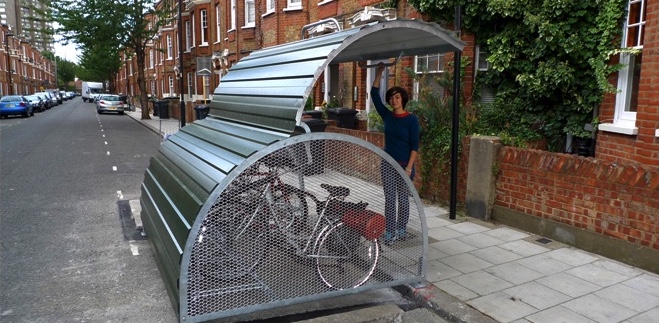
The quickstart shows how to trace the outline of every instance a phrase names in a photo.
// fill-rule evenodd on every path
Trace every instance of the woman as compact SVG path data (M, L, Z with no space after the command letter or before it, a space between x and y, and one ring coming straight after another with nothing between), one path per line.
M389 89L386 93L386 102L394 109L390 111L383 103L379 93L380 83L385 67L381 62L377 67L375 77L371 91L371 97L378 113L382 118L384 123L385 145L385 151L404 168L407 175L413 180L415 173L415 166L419 145L419 123L417 117L404 109L410 97L406 90L396 86ZM389 245L397 240L406 240L406 229L409 217L409 190L405 182L390 164L383 160L381 165L385 200L386 229L384 238L385 244Z

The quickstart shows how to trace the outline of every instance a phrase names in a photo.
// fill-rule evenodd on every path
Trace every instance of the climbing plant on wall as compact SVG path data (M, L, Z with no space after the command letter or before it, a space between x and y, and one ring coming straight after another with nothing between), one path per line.
M590 137L584 130L584 125L594 120L593 109L600 105L605 93L616 90L606 79L621 67L609 64L611 57L620 46L619 36L621 32L627 0L409 0L410 4L435 21L442 23L454 22L455 6L460 4L462 15L462 30L475 34L481 51L489 54L487 73L479 74L478 83L495 89L496 99L491 112L504 117L508 122L489 125L493 127L515 127L527 131L517 131L519 135L540 136L547 139L550 149L557 150L567 133L580 137Z

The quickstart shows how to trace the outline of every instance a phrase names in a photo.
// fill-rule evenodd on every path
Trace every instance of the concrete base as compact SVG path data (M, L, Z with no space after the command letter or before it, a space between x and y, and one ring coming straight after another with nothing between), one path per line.
M492 214L492 219L500 223L532 233L570 245L582 250L594 253L655 273L659 273L659 251L645 247L626 241L609 237L593 232L577 228L550 220L530 215L498 206L494 206Z

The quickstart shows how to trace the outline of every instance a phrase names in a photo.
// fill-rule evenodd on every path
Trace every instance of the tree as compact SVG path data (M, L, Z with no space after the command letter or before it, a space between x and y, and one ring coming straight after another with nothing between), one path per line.
M70 90L67 88L67 84L75 80L75 77L77 68L76 64L65 59L59 58L61 57L56 57L57 71L57 78L58 88L65 88L65 90Z
M147 93L146 82L143 73L146 67L145 60L146 45L158 31L160 27L168 24L171 20L173 12L168 1L128 0L93 0L83 1L61 0L51 0L51 6L54 10L53 18L61 26L55 31L61 35L64 41L76 41L83 49L83 56L81 60L81 65L90 71L104 72L108 80L113 80L121 65L118 53L122 52L136 55L138 73L137 82L140 93ZM147 97L141 94L140 103L144 108L148 105ZM142 119L150 119L148 109L142 109ZM159 4L158 10L154 9L156 4Z
M498 90L494 110L501 118L499 124L516 133L539 134L548 140L551 149L557 150L566 133L589 138L590 133L584 131L584 124L594 121L593 109L600 105L605 93L614 90L606 78L620 66L609 64L610 56L619 46L617 39L622 29L626 0L478 0L474 1L458 0L409 0L410 4L434 20L442 22L453 22L456 5L461 5L464 30L475 34L481 51L488 53L489 70L483 75L479 74L478 82Z

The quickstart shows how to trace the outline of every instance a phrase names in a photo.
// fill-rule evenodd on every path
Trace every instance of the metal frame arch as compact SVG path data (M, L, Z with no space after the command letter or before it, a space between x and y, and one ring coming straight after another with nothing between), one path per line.
M179 282L179 316L181 321L202 321L236 315L314 300L323 299L329 297L355 293L395 286L404 283L414 283L419 281L415 278L400 279L389 282L385 282L372 285L364 285L353 289L330 291L312 296L307 295L301 298L279 300L265 304L234 309L228 311L214 312L192 318L187 316L188 306L188 292L191 258L193 248L204 221L208 215L210 210L229 184L256 162L272 153L295 144L310 142L314 140L331 140L347 142L360 146L367 149L388 162L404 180L411 193L415 204L418 208L422 240L422 259L426 258L428 253L427 224L423 204L413 184L402 167L390 156L380 148L364 140L352 136L335 133L309 133L284 139L272 144L250 156L228 173L226 177L217 185L199 212L190 230L181 259L181 264ZM426 271L426 262L421 260L419 270L419 277L425 277Z
M405 56L460 51L466 44L435 23L430 23L414 20L392 20L344 30L329 34L275 46L259 50L242 59L229 70L215 90L211 108L210 116L291 133L300 124L304 105L319 77L330 64L399 57L402 51Z

